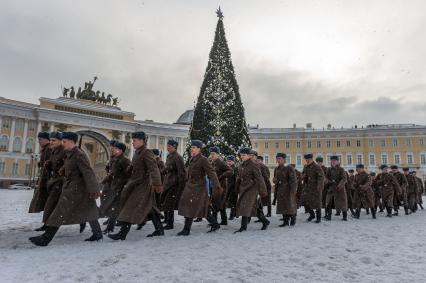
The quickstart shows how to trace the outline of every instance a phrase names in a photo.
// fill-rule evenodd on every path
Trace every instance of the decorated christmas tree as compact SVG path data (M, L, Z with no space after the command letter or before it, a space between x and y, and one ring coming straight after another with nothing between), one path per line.
M251 144L245 119L244 110L241 99L238 85L236 80L230 52L225 35L222 12L219 7L217 11L218 20L213 45L210 52L209 59L204 78L195 108L194 115L189 135L189 140L197 139L202 141L207 145L203 152L207 156L209 147L214 145L220 147L221 151L224 155L235 155L241 147L252 145ZM186 152L189 157L189 145Z

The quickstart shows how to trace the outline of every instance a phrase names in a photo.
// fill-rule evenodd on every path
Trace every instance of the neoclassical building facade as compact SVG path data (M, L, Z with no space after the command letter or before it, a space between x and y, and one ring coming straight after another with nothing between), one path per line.
M42 97L39 104L32 104L0 97L0 188L16 182L27 183L36 176L39 147L37 141L37 132L42 131L77 131L82 138L79 145L88 155L99 178L103 177L105 165L109 157L107 146L108 140L113 139L121 140L131 149L131 132L142 130L149 134L148 147L162 150L162 158L166 158L167 139L173 138L179 141L179 152L183 153L187 140L189 128L193 115L193 111L185 111L174 124L135 120L134 113L124 111L117 107L101 104L97 102L60 97L55 99ZM303 128L269 128L249 127L253 147L263 156L267 165L272 169L275 165L275 153L284 151L288 156L288 163L295 163L300 170L303 166L303 154L309 152L317 156L323 156L327 162L330 155L339 155L343 166L348 169L353 168L359 163L364 163L369 171L377 171L379 165L384 163L410 167L422 176L426 176L426 125L402 124L398 125L372 125L365 127L335 129L331 127L324 129L314 129L309 125ZM133 151L129 150L127 154L132 157Z

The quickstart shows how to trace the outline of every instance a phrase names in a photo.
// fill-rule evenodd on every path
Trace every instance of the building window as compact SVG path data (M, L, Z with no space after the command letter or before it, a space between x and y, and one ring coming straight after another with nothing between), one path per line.
M258 142L254 143L254 148L256 148L257 150L258 146L258 143L256 143Z
M341 143L340 140L337 140L336 143L336 147L339 147L337 148L341 147Z
M357 164L363 164L363 155L361 154L357 154Z
M419 141L419 145L422 146L424 145L424 138L420 138Z
M383 139L381 141L381 147L386 147L386 141L387 140Z
M18 163L13 163L12 170L12 175L14 176L18 175Z
M369 141L368 139L368 146L370 147L374 147L374 142L371 138Z
M266 141L264 145L265 149L268 149L269 147L269 143L267 142Z
M21 138L19 137L15 137L14 141L13 142L13 152L20 152L22 144Z
M6 129L10 128L10 118L4 117L2 120L2 128L6 128Z
M8 136L4 135L2 137L1 135L0 142L0 151L7 151L8 147L8 143L9 141Z
M407 164L411 164L409 165L413 164L413 154L409 153L408 155L407 153Z
M307 142L307 147L310 148L312 147L312 142L310 141Z
M326 166L329 166L330 164L330 158L331 154L329 152L327 155L326 153L326 158L323 160L326 162L324 162Z
M296 142L296 147L299 148L301 148L301 142L299 141Z
M5 162L1 161L3 162L0 162L0 175L3 175L5 170Z
M359 147L361 147L361 141L359 140L356 141L356 146Z
M328 140L326 142L326 147L329 148L331 147L331 142L332 141Z
M396 138L392 140L393 147L397 147L398 145L398 138L397 140Z
M301 165L302 167L302 159L301 155L297 155L296 158L296 165L300 167Z
M426 165L426 154L422 153L420 156L420 164L422 165Z
M33 153L34 151L34 147L35 143L33 139L31 138L29 138L26 143L26 151L24 152L29 153Z
M370 154L369 157L369 165L371 166L375 166L375 155L374 154Z
M268 155L264 155L264 162L265 164L269 164L269 156Z
M400 163L401 159L400 161L400 155L399 154L395 154L394 157L394 161L395 165L399 165L401 162Z
M317 148L321 148L321 141L317 141Z
M346 146L349 147L351 147L351 141L349 140L346 141Z
M353 163L352 159L352 155L351 154L347 154L346 158L347 162L347 165L352 165Z
M291 142L287 141L285 143L286 148L290 148L290 143Z
M26 164L25 167L25 176L29 176L30 174L30 164Z
M287 164L291 164L291 159L292 161L291 156L289 153L286 157L286 162Z
M387 154L382 154L381 157L382 164L387 164L388 162Z
M275 148L278 149L279 147L279 142L276 142L275 144Z
M28 130L31 131L35 131L37 126L36 122L34 121L29 121L28 126Z
M18 119L16 120L15 129L18 131L23 131L24 129L24 120L22 119Z
M411 146L412 145L411 138L407 138L406 141L406 146Z
M342 164L343 162L342 155L337 155L339 163Z

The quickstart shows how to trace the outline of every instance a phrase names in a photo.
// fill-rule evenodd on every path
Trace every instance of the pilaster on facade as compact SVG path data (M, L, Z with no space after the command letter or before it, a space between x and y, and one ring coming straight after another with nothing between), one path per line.
M13 151L13 146L15 135L15 130L16 118L12 118L11 121L11 130L9 140L8 151L11 152Z
M26 150L27 138L28 126L28 122L29 124L28 120L25 120L23 135L22 143L21 148L21 153L25 154Z

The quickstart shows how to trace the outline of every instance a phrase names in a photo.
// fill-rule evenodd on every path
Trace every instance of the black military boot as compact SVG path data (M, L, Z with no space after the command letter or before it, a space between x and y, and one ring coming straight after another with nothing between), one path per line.
M103 234L106 234L114 232L115 225L116 223L116 219L112 218L109 218L107 225L107 227L103 230Z
M185 222L183 230L176 235L179 236L188 236L190 233L191 228L193 221L193 220L194 219L185 217Z
M257 211L257 215L258 219L262 222L262 226L261 230L266 230L270 223L270 221L266 219L265 214L264 216L263 210L262 208L258 208Z
M109 223L109 217L107 220L102 223L102 225L108 225Z
M279 227L282 227L289 226L289 222L290 218L288 215L283 215L283 224L279 225Z
M368 207L366 210L366 215L369 215L370 213L370 209Z
M51 241L55 235L59 228L57 227L53 227L47 226L44 233L42 235L34 237L29 238L29 239L34 245L39 246L47 246Z
M336 210L335 216L340 216L341 212L340 210Z
M231 208L231 210L230 215L228 220L232 221L232 219L233 221L236 215L236 209L235 208Z
M165 212L165 219L167 219L166 225L164 226L164 230L169 230L174 229L174 211L169 211Z
M137 225L137 229L135 230L141 230L146 224L146 220L140 224Z
M424 209L421 203L419 203L419 205L422 211Z
M357 208L355 212L354 218L359 219L360 219L360 217L361 209L359 208Z
M324 213L326 213L325 220L330 221L331 221L332 213L332 209L328 208L326 208L326 212Z
M267 207L267 213L266 217L271 217L271 213L272 207L273 206L269 205Z
M315 223L320 223L321 221L321 209L317 209L315 213L316 215L316 219Z
M342 214L343 219L342 217L342 219L343 221L347 221L347 211L343 211Z
M221 228L218 222L217 223L217 219L211 211L210 209L208 212L207 218L207 222L208 221L211 228L210 229L208 232L208 233L213 232Z
M372 218L375 219L376 219L376 209L374 208L371 209Z
M394 211L393 216L398 216L399 214L399 209L398 208L394 208Z
M34 231L39 231L37 232L41 231L45 231L47 227L46 225L42 225L41 227L35 229Z
M387 215L385 216L391 218L392 216L392 208L388 207L386 207Z
M294 226L296 223L296 215L291 215L290 218L290 226Z
M355 213L355 212L351 207L350 209L351 215L352 217Z
M308 212L310 215L306 221L309 222L311 222L314 218L315 220L315 212L311 209L310 208Z
M152 220L155 230L154 232L146 236L149 237L160 236L164 236L164 229L162 224L161 221L159 214L155 213L152 213Z
M92 232L92 236L84 240L86 241L90 241L90 242L94 241L98 241L103 239L102 231L99 223L98 220L92 220L94 221L90 221L89 224L91 228Z
M80 225L80 233L83 233L84 229L85 231L86 226L86 222L82 223Z
M247 230L248 218L247 216L242 216L241 222L241 226L239 230L235 231L234 234L237 233L239 233Z
M108 237L114 240L125 240L127 235L130 230L131 224L126 222L122 222L121 225L120 231L118 233L114 234L109 234Z
M202 222L202 218L197 218L192 222Z
M409 211L408 207L404 207L405 215L409 215L410 214Z
M227 218L226 209L222 209L224 210L220 210L221 220L220 225L225 225L229 224L227 222Z

